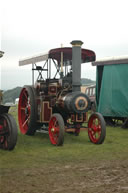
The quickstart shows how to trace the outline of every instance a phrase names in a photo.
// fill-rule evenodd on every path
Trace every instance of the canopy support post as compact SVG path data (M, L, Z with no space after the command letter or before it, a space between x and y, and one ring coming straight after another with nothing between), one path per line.
M32 63L32 84L34 87L34 69L33 71L34 67L34 63Z

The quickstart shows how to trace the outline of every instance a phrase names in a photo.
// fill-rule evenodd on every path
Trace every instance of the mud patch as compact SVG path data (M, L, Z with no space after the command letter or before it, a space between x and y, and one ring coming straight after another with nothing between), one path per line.
M74 165L74 163L66 164L53 165L43 166L41 168L35 167L37 168L13 169L4 169L0 170L0 181L1 193L95 193L93 192L102 193L127 193L128 191L128 161L119 162L121 161L112 162L108 161L102 162L100 160L100 163L96 163L92 162L88 163L79 163Z

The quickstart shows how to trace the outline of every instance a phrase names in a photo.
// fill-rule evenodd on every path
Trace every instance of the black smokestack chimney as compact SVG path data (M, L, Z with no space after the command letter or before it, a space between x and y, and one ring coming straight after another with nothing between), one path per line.
M72 90L73 92L78 91L80 91L81 81L81 47L83 43L82 41L76 40L71 42L72 46L72 72L73 70L72 79Z

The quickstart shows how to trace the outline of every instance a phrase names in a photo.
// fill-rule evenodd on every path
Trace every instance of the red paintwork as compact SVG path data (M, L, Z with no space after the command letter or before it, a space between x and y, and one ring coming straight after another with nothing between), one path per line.
M3 125L0 125L0 130L4 129L3 128Z
M49 108L49 102L45 103L44 101L44 108L42 112L43 114L44 120L42 121L47 122L49 122L52 114L52 110L53 109Z
M2 118L0 121L1 121L0 129L3 134L4 135L0 136L0 142L3 146L4 149L8 147L8 140L7 142L8 134L8 130L9 126L6 120L7 119ZM5 136L4 129L7 133Z
M20 129L23 134L26 134L28 130L28 124L30 116L31 111L31 107L28 99L28 96L29 98L27 90L24 88L21 93L19 101L18 112L19 123ZM26 115L26 111L28 112Z
M56 117L52 117L49 123L49 136L50 140L53 145L57 145L58 141L59 133L59 125L57 120Z
M72 48L68 47L63 47L65 48L59 48L53 49L49 51L49 58L50 58L54 59L58 61L58 64L60 64L61 58L61 52L63 52L63 61L71 61L72 59ZM96 57L95 52L92 51L87 49L81 49L82 59L82 63L95 61Z
M96 116L92 116L88 123L88 135L89 135L91 140L93 143L97 143L100 137L101 133L101 126L100 121Z

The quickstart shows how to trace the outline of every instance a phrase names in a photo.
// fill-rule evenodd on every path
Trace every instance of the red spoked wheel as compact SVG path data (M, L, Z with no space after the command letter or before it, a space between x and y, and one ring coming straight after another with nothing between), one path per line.
M63 145L64 139L64 122L62 116L60 114L56 113L57 114L53 114L49 123L49 136L50 140L53 145L59 146Z
M5 150L13 150L15 146L17 141L17 137L18 131L16 123L13 117L9 114L2 114L0 117L0 148L1 148Z
M20 130L22 134L30 135L34 135L34 134L36 130L36 115L37 117L36 108L36 100L34 90L34 88L30 86L25 86L21 91L19 99L18 110L18 117Z
M95 144L102 144L104 142L106 134L106 126L103 116L99 113L93 113L90 117L88 123L88 135L91 142Z

